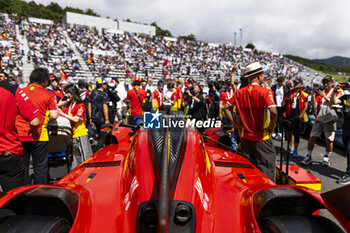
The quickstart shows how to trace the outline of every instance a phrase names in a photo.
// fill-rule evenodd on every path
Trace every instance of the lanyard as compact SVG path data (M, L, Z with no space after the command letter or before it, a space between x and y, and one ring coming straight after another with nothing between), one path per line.
M68 115L71 116L71 114L72 108L73 110L76 104L76 102L74 102L70 104L68 110Z
M227 100L231 99L231 97L232 97L234 93L232 89L230 92L226 92L227 98Z
M326 93L326 98L330 98L332 96L333 92L333 87L328 93L327 95ZM322 98L322 100L321 104L323 104L325 102L325 98Z

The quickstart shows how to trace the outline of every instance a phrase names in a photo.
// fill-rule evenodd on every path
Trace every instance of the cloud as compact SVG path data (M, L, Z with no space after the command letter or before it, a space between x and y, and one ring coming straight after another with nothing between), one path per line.
M78 7L82 9L91 8L102 16L121 20L129 18L133 21L144 23L151 23L156 21L158 25L165 29L169 29L175 36L193 34L199 39L209 42L218 43L234 42L234 32L237 32L237 44L240 45L240 28L242 28L242 44L244 45L250 42L254 43L258 49L302 56L310 58L323 58L337 55L350 56L350 48L348 44L350 40L350 30L348 30L348 24L350 17L346 9L350 9L350 1L344 0L327 1L323 0L296 0L292 1L280 0L247 0L243 1L237 0L176 0L156 0L152 1L144 0L105 0L101 1L81 0L70 1L62 0L58 3L62 6ZM48 4L53 0L39 0L40 3Z

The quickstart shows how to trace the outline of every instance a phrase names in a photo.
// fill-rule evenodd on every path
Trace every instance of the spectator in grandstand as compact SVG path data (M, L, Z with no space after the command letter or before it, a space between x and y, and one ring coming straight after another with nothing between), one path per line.
M300 124L308 121L307 113L308 105L311 100L310 96L306 92L302 91L303 80L301 78L297 78L293 81L294 83L294 88L289 99L285 103L286 109L285 114L287 119L291 120L291 131L289 136L291 140L290 143L289 151L294 157L298 157L297 151L300 140L300 133L301 129Z
M161 81L158 81L157 89L153 91L152 96L152 110L154 111L161 110L163 105L164 99L164 94L163 90L164 86L164 82L160 80Z
M16 85L11 84L8 80L0 81L0 191L7 192L12 189L24 185L24 173L25 165L24 161L23 148L16 129L15 124L16 115L21 115L29 124L32 132L35 134L36 128L40 123L38 116L38 110L22 90Z
M23 146L25 159L25 184L31 184L31 178L29 175L30 156L32 156L34 171L34 184L44 184L48 182L48 143L49 139L48 135L47 126L48 121L55 120L58 116L58 111L56 97L53 93L45 89L49 82L49 74L47 70L43 68L35 68L30 75L30 85L24 88L23 87L23 92L27 95L34 105L39 111L38 117L40 121L40 125L38 129L38 134L28 135L28 133L31 129L29 124L22 116L18 115L16 118L16 127Z
M126 98L130 105L130 114L128 123L132 125L133 125L137 126L141 124L143 120L143 110L142 105L147 97L147 92L141 88L140 89L140 85L141 81L140 78L137 77L133 80L133 84L134 88L128 91L127 94L127 98Z
M85 106L81 98L80 99L80 94L78 88L73 84L69 84L65 89L66 96L68 101L66 106L61 110L59 109L60 114L70 120L73 132L73 136L74 142L78 144L81 154L83 161L88 158L92 155L92 151L88 136L88 135L85 123L85 112L86 114Z
M326 77L322 79L323 91L318 89L318 96L315 97L315 101L317 109L317 117L313 125L307 147L308 151L306 156L302 162L300 163L304 165L312 164L312 152L316 139L321 136L322 132L324 133L326 146L326 153L323 158L322 166L329 167L330 163L329 158L333 149L333 142L335 137L336 125L337 117L335 111L333 115L331 108L331 104L330 100L334 92L333 86L334 82L332 77ZM342 92L340 91L335 93L336 99L342 96Z
M248 64L245 75L249 81L249 85L243 88L239 89L231 99L229 99L225 107L225 112L227 117L235 126L239 131L241 138L241 145L243 150L250 158L251 162L271 179L275 180L275 150L270 136L274 130L277 119L277 110L273 98L273 92L260 86L264 79L264 71L259 62ZM235 107L236 115L234 119L232 113L232 112ZM268 113L269 111L270 119L268 119Z
M347 158L347 167L345 172L343 176L337 180L337 183L347 185L345 184L350 184L350 93L349 88L350 90L350 86L347 82L346 88L344 91L342 96L338 99L336 96L338 92L339 88L340 87L334 87L334 92L331 98L331 104L341 104L343 108L344 118L344 120L342 128L342 139L345 150L345 151Z
M284 81L285 81L283 76L279 76L277 79L277 84L273 85L271 88L271 89L274 93L274 101L275 101L278 114L278 117L276 126L275 131L272 135L272 137L278 139L276 140L281 140L282 132L282 126L283 112L283 108L282 103L283 105L283 100L285 92Z
M95 127L99 138L98 139L97 150L98 150L103 147L105 139L105 133L101 132L101 126L105 124L109 124L110 123L109 119L108 106L109 100L108 95L106 92L108 85L107 86L107 81L103 78L98 78L96 81L96 89L93 90L89 97L88 108L89 120L92 127Z

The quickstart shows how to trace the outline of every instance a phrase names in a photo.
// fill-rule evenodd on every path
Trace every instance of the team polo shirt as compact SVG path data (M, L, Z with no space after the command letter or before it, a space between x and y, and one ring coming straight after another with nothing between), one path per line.
M23 119L29 122L33 120L38 114L38 110L32 103L29 98L17 85L13 85L5 81L1 81L0 84L0 155L5 151L11 152L17 155L23 155L23 150L21 142L18 136L18 133L15 125L16 115L22 115Z
M70 116L79 118L79 120L77 123L71 122L73 133L73 138L75 138L83 136L88 135L87 132L84 117L85 117L85 113L86 111L84 103L75 103L69 102L66 107L62 109L62 111Z
M147 92L141 88L133 88L127 92L127 100L131 101L130 102L130 116L139 116L143 114L142 105L140 102L144 103L144 102L147 97ZM140 99L139 101L135 91L136 90Z
M18 115L16 118L16 126L21 141L48 141L49 139L47 129L47 124L49 120L49 113L57 110L57 103L55 94L44 88L38 84L31 84L23 89L24 93L28 96L31 101L38 110L38 118L40 122L38 129L39 134L39 138L34 140L33 136L27 134L30 128L29 124L22 116Z
M268 130L262 130L269 125L269 119L268 108L275 106L275 104L273 96L273 92L256 84L250 84L243 88L238 90L232 98L228 100L228 104L235 107L236 112L239 116L242 123L243 127L240 131L241 137L251 141L261 141L269 139L270 136Z
M232 98L234 94L234 91L232 90L228 91L221 91L220 94L220 102L222 102L222 113L221 113L223 117L227 117L226 116L224 109L226 104L228 100Z
M153 90L152 97L153 102L154 100L154 106L155 110L157 110L161 109L162 105L163 105L164 95L163 91L159 91L157 88L154 92Z
M167 98L168 98L172 101L175 103L171 106L170 111L178 111L180 109L181 103L180 93L175 89L173 91L169 91L169 89L166 93ZM180 99L180 104L179 102Z

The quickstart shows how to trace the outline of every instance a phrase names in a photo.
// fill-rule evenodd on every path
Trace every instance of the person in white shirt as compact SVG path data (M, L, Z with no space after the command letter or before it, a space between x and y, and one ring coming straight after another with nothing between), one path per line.
M128 109L128 105L126 101L127 93L132 87L130 84L131 84L131 80L128 78L126 78L126 79L118 84L117 89L118 96L120 97L120 101L118 102L117 103L117 113L118 121L122 120L122 124L126 124L127 113Z
M283 110L283 100L285 92L284 81L285 81L284 77L281 76L277 78L277 84L273 85L271 88L271 89L274 93L274 100L276 104L278 115L276 127L274 132L272 135L272 137L277 139L280 140L282 135L281 132L282 132L282 128Z

